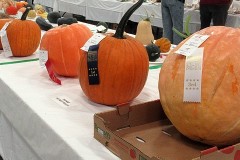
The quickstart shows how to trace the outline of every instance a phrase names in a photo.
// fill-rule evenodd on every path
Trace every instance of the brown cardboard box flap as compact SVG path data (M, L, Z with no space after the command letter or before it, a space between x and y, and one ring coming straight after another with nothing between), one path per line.
M219 150L215 147L202 144L193 141L180 134L166 117L160 104L159 100L133 106L127 106L129 107L128 111L122 112L125 114L119 114L119 111L117 110L95 114L94 119L95 126L94 137L120 158L124 160L132 159L145 160L190 160L194 159L209 160L240 160L240 159L234 159L235 154L239 149L238 145L229 148L231 149L224 148L226 149Z

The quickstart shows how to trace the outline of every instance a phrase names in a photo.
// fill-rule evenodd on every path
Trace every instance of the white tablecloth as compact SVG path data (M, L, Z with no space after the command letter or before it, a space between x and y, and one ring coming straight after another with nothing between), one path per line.
M118 158L109 151L101 144L93 138L94 126L93 121L93 117L95 113L101 112L114 109L114 107L110 107L94 103L88 100L82 91L77 78L69 78L59 77L62 81L62 85L55 85L49 78L45 68L41 68L38 61L34 61L22 63L10 64L5 63L9 61L22 60L26 58L5 58L0 53L0 153L5 160L91 160L113 160ZM159 98L158 87L158 83L159 69L149 70L148 79L144 88L140 95L132 102L132 105L149 101L154 100ZM72 105L67 107L56 102L56 98L64 98L69 100ZM32 55L31 59L36 59L37 55Z

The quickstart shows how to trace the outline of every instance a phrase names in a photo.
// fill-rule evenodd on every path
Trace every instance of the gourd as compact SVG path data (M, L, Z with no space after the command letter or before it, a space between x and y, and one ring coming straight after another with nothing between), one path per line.
M59 12L50 12L49 14L48 12L47 18L50 23L58 24L57 23L58 19L62 17L61 16Z
M97 60L98 66L99 84L91 85L89 84L88 69L87 65L88 61L88 53L81 54L80 58L79 73L79 80L82 90L87 97L93 102L111 106L129 102L139 95L145 84L147 78L148 72L149 63L147 53L145 47L138 41L134 38L127 35L123 35L126 23L131 15L143 2L143 0L140 0L132 6L124 15L119 24L114 35L110 35L105 37L99 44L98 52L97 54L98 58Z
M140 21L139 22L137 26L137 29L135 38L141 42L142 44L147 45L152 43L153 40L154 42L154 37L152 32L152 28L150 20L150 17L147 17L147 18Z
M18 10L15 6L10 6L6 8L5 12L9 15L16 15Z
M29 11L29 8L27 8L25 12L23 14L21 18L22 19L13 19L11 23L9 25L6 30L8 39L12 52L13 56L18 57L23 57L32 55L37 49L39 45L41 37L41 31L38 25L34 22L30 20L26 20L27 15Z
M63 76L72 77L76 77L78 74L78 68L80 55L84 52L80 49L92 35L92 33L89 28L82 24L73 24L71 25L65 25L59 26L49 30L43 35L42 40L40 45L40 49L48 51L48 59L52 64L53 71L57 74Z
M160 49L162 53L165 53L169 51L171 47L171 43L169 39L163 37L158 39L155 41L155 43Z
M105 22L100 22L96 25L97 27L97 32L100 33L106 33L108 29L109 28L107 23ZM99 27L102 26L106 29L100 30L98 30L98 26Z
M160 52L161 52L158 46L153 43L149 44L146 46L147 54L148 52L149 61L156 61L160 56Z
M161 69L159 80L159 90L161 103L166 114L176 128L184 135L193 140L212 145L216 145L220 146L233 144L239 142L240 138L240 67L239 63L240 51L240 43L239 39L240 33L240 29L221 26L213 26L202 30L194 34L209 35L210 37L199 47L204 47L201 90L201 103L183 102L185 63L186 57L175 53L189 38L179 44L166 58Z
M65 24L69 24L68 25L75 23L78 23L76 18L68 17L70 18L63 17L58 19L57 18L57 22L58 26Z
M36 17L36 13L35 10L30 10L27 16L28 18L32 19Z
M41 17L37 17L36 22L39 26L41 30L47 31L52 28L53 28L53 26L47 22L46 21L45 19Z

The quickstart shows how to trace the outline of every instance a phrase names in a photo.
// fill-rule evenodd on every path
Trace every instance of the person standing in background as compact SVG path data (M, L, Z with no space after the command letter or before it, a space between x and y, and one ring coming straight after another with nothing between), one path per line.
M171 42L173 44L178 44L184 39L181 37L172 30L174 26L174 28L181 32L183 31L183 22L184 10L184 6L185 0L161 0L162 19L163 27L163 37L168 38Z
M210 26L212 19L213 21L213 25L216 26L225 26L226 21L228 13L228 10L232 2L232 0L200 0L200 13L201 29L205 28Z

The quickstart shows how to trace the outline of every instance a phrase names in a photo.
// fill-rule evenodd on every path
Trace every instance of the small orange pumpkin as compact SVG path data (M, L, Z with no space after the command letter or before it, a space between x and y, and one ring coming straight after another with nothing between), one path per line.
M98 55L98 62L99 84L91 85L89 83L87 60L88 58L87 53L81 54L80 60L79 73L79 79L81 87L83 91L88 98L94 102L107 105L115 105L128 102L132 100L137 97L143 88L147 78L148 72L149 63L148 59L148 55L145 48L142 43L135 39L129 36L123 36L125 26L128 20L131 15L143 2L143 0L140 0L130 8L125 14L121 20L116 30L116 33L112 36L106 36L99 44Z
M32 55L37 49L39 45L41 37L41 31L39 27L35 22L30 20L26 20L27 15L29 11L28 7L22 16L21 19L13 19L12 21L9 25L6 30L8 39L13 55L13 56L18 57L22 57Z
M191 139L212 145L229 145L240 141L240 67L239 62L240 52L240 29L221 26L211 26L194 34L209 35L211 36L199 47L204 47L203 62L202 72L201 103L189 103L183 102L185 66L185 56L180 55L175 53L176 50L180 48L187 39L179 44L166 58L160 72L159 81L160 100L166 114L176 128L183 134Z
M78 68L80 55L84 52L80 49L92 35L92 33L89 28L82 24L73 24L71 25L64 25L48 30L43 36L41 41L40 48L42 50L47 50L48 52L48 58L52 64L53 68L53 71L59 75L63 76L74 77L78 75Z
M164 53L168 52L170 50L171 44L170 40L166 38L162 37L162 38L156 40L155 43L160 49L161 52Z

